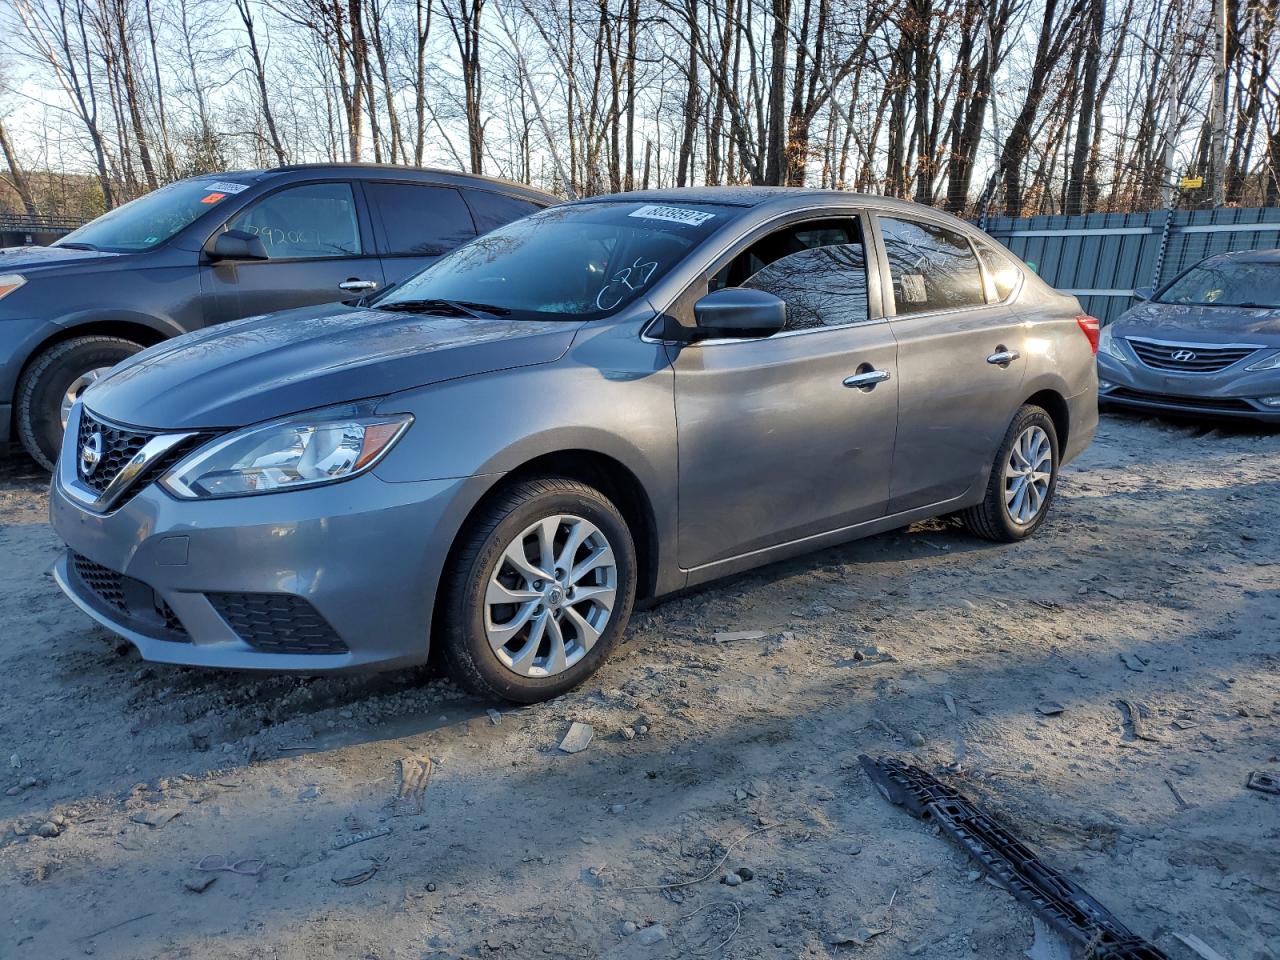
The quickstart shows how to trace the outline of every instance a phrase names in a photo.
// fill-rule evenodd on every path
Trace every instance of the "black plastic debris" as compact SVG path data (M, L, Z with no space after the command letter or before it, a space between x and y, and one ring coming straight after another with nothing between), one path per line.
M859 760L873 783L890 802L903 807L916 818L936 823L940 829L974 858L991 877L1082 952L1088 960L1168 960L1166 954L1128 929L1105 907L1075 883L1039 859L1035 853L961 794L921 769L892 757L873 758L860 754Z

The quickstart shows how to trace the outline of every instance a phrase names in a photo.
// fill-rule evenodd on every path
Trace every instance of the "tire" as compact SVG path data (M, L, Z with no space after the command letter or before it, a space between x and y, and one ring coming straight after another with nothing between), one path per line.
M113 366L143 349L143 345L121 337L94 335L79 337L62 342L37 355L24 371L19 381L15 417L18 437L26 451L46 470L52 470L60 449L63 431L62 410L63 399L77 382L95 372Z
M577 686L599 668L626 628L634 603L637 575L634 542L629 528L614 504L597 489L569 478L551 476L513 482L482 506L460 534L446 572L438 605L439 631L446 663L453 679L477 695L527 704L553 698ZM545 520L549 529L553 518L559 518L550 537L553 555L564 561L570 535L582 537L572 563L552 570L556 580L534 579L534 573L545 570L537 530ZM510 560L518 542L525 561L522 573ZM612 566L601 560L601 542L611 551ZM577 582L563 567L584 570ZM520 623L519 629L503 645L497 642ZM497 602L506 595L514 598L512 603ZM557 638L564 657L558 660Z
M1052 419L1044 409L1030 404L1021 407L1013 419L996 454L983 502L958 513L963 525L974 535L997 542L1016 542L1031 537L1045 521L1055 495L1060 454L1056 430ZM1014 457L1014 449L1028 435L1037 440L1041 436L1048 442L1048 460L1049 476L1045 485L1031 484L1029 477L1023 479L1026 484L1035 488L1025 492L1026 502L1016 498L1017 476L1006 477L1006 468ZM1033 498L1038 498L1039 504L1032 515L1021 519L1012 514L1026 509ZM1011 494L1015 495L1012 506L1019 508L1014 512L1007 498ZM1023 447L1019 446L1019 459L1023 459Z

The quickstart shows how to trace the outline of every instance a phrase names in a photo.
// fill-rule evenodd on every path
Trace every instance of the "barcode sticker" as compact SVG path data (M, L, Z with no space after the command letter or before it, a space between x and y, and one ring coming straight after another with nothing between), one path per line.
M628 215L632 217L665 221L694 226L701 225L717 216L713 213L677 207L657 205L644 205Z

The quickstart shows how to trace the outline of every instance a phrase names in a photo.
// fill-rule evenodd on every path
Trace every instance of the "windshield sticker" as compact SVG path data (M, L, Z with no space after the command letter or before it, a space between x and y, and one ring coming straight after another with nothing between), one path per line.
M226 198L226 193L215 192L207 195L201 199L200 203L205 204L215 204Z
M248 189L248 185L241 184L233 182L214 182L206 185L207 189L229 195L236 195Z
M678 207L657 205L645 205L628 214L630 217L671 222L694 226L700 225L714 218L716 214L707 212L687 209Z
M920 274L903 274L901 278L901 284L904 300L914 303L927 302L927 297L924 276Z

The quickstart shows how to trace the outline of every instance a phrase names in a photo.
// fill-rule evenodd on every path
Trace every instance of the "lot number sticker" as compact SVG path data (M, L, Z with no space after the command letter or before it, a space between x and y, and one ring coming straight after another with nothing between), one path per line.
M214 182L206 185L206 187L211 193L216 192L228 195L236 195L248 189L247 185L231 182Z
M714 218L716 214L707 212L669 206L655 205L644 205L628 215L631 217L672 222L694 226L700 225Z

